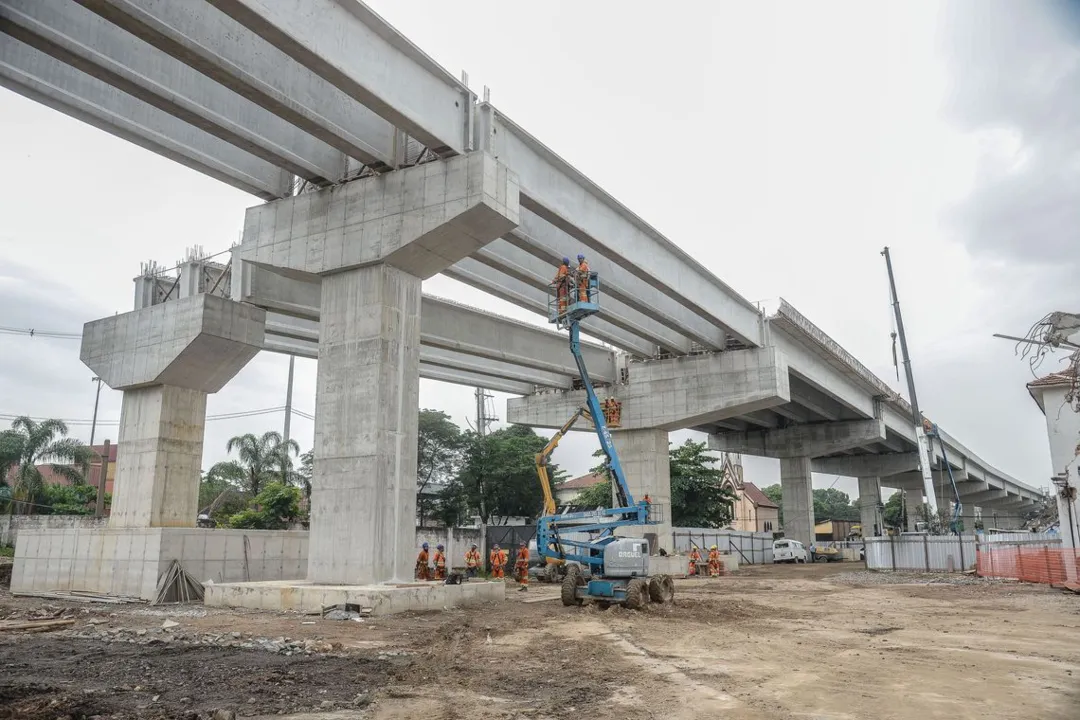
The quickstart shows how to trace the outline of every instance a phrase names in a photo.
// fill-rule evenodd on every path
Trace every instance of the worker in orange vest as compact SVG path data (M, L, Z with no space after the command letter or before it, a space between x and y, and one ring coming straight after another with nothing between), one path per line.
M491 579L503 579L505 566L507 562L507 553L500 548L499 544L495 544L489 555L489 563L491 567Z
M527 591L528 585L529 551L526 542L521 542L517 553L514 570L520 585L519 591Z
M435 580L446 580L446 560L444 548L443 544L437 544L434 559L435 570L434 577Z
M475 543L471 545L470 549L466 551L465 556L466 576L472 578L476 578L481 562L481 556Z
M688 575L695 576L698 574L698 565L702 560L699 550L696 546L693 546L689 554L689 560Z
M416 580L426 581L431 579L429 564L429 544L424 542L416 560L415 573Z
M721 573L721 556L716 545L712 545L708 554L708 568L710 577L719 577Z
M555 285L558 302L558 313L561 317L566 311L570 282L570 261L568 257L563 257L553 283Z
M578 283L579 299L580 302L588 302L588 295L590 269L583 254L577 255L578 265L576 270Z

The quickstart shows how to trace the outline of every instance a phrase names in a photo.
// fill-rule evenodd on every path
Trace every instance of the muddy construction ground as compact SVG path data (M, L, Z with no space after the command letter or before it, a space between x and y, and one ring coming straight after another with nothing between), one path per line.
M639 612L562 607L552 586L535 585L525 594L508 585L506 602L471 609L340 622L294 615L215 610L201 607L91 606L0 595L0 621L53 617L75 622L46 632L0 631L0 719L288 717L312 719L594 718L611 720L706 718L974 719L1075 720L1080 717L1080 598L1042 587L959 578L875 575L847 564L755 567L721 579L677 581L676 602Z

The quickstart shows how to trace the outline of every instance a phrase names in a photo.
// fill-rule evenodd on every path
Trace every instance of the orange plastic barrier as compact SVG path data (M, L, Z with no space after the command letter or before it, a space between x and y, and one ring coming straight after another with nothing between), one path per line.
M1007 578L1028 582L1059 585L1066 583L1069 578L1066 569L1070 563L1074 571L1071 575L1074 580L1080 575L1080 550L1049 547L1004 546L987 550L979 548L977 552L977 574L984 577Z

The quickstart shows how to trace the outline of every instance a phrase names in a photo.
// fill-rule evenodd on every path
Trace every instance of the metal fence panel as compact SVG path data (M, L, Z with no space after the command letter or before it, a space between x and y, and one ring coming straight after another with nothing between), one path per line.
M962 572L974 567L976 562L976 547L975 536L892 536L865 539L865 558L868 569L879 570L929 572Z
M674 549L676 553L688 553L693 546L697 546L704 554L714 543L721 552L727 552L739 558L740 564L771 564L773 560L772 550L773 538L772 533L758 533L712 528L673 528Z

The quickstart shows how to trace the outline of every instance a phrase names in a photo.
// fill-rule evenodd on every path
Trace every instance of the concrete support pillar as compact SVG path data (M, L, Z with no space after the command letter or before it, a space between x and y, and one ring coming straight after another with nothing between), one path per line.
M814 539L814 513L812 485L811 458L803 456L780 459L782 494L784 536L803 542L808 548Z
M193 527L198 513L198 497L201 469L207 393L168 385L156 385L123 391L118 456L109 526L114 528Z
M924 503L921 490L906 490L904 497L906 520L906 530L913 533L916 529L916 523L920 521L922 515L921 510Z
M415 526L420 337L421 279L394 267L381 264L324 276L322 286L316 406L314 486L312 490L308 579L314 583L365 584L411 579Z
M640 502L647 493L652 505L662 513L663 521L657 524L644 527L628 528L621 535L649 538L651 552L655 553L659 547L670 553L674 551L672 531L670 476L670 463L668 431L655 429L619 431L612 433L613 441L634 500Z
M873 537L881 535L883 527L883 523L881 515L881 492L880 479L875 476L858 478L859 486L859 497L858 501L863 537Z

